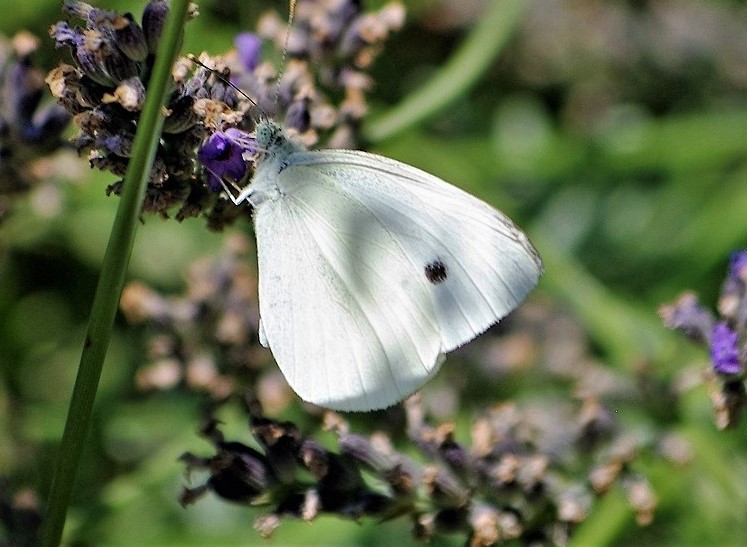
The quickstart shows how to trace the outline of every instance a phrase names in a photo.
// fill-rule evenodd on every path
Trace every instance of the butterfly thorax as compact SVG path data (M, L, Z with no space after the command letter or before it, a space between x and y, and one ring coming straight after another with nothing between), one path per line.
M291 157L296 153L303 152L307 149L291 139L279 123L267 119L261 119L255 127L255 136L257 147L260 151L251 185L251 191L247 198L256 207L266 200L272 201L282 198L285 192L279 185L279 174L292 163Z
M271 120L265 118L260 120L255 127L255 137L259 150L266 156L284 159L296 152L300 152L306 150L303 146L289 138L280 124Z

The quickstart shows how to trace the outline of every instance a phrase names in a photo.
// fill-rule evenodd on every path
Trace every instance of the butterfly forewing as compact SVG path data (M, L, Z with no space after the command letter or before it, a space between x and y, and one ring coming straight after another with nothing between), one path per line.
M326 151L322 153L308 152L294 155L294 164L309 167L335 181L338 192L347 194L356 202L362 203L377 218L392 240L398 244L413 267L409 280L427 281L425 293L431 300L441 335L442 351L449 351L467 342L496 322L519 304L537 283L541 270L541 263L536 252L523 233L503 214L484 202L434 176L412 167L383 157L356 151Z
M349 151L299 152L288 156L281 169L258 170L252 186L276 185L279 198L264 201L256 207L255 220L259 260L260 310L265 338L286 378L303 399L324 406L344 410L368 410L393 405L423 385L439 368L442 354L474 338L518 305L536 283L541 269L539 259L524 235L504 215L472 196L415 168L375 155Z

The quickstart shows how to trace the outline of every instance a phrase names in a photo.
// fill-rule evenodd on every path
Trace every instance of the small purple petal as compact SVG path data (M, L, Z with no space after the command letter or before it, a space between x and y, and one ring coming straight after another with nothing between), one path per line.
M259 65L261 48L262 44L261 40L255 33L245 32L237 35L234 41L235 46L237 50L240 62L246 70L251 72Z
M736 280L741 280L747 266L747 250L745 250L732 252L731 256L729 270L729 278Z
M132 138L125 135L112 135L102 139L100 146L109 152L121 157L130 157L132 149Z
M207 185L209 189L213 192L219 192L222 188L221 179L213 174L212 172L208 172Z
M247 174L248 166L244 156L244 152L253 152L252 141L247 134L239 130L231 128L224 132L217 132L210 136L198 151L197 156L199 162L207 169L210 174L208 185L213 192L221 189L220 179L227 179L236 182L242 181Z
M302 133L307 131L309 129L311 118L309 110L309 99L305 98L300 100L297 100L290 104L287 111L284 126L295 129Z
M711 334L710 351L714 370L718 373L726 375L736 375L742 373L742 366L739 359L738 336L725 322L719 322L714 325Z
M70 46L68 47L75 48L79 44L79 33L74 29L65 21L60 21L51 27L49 34L55 41L55 47Z
M230 128L225 131L225 135L236 145L240 147L244 156L254 156L258 151L257 143L254 135L235 128Z

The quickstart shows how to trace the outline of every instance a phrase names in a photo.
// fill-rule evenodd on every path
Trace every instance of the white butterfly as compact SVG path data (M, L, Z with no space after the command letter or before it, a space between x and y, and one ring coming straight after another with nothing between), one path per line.
M303 400L328 408L351 411L381 409L397 403L420 388L441 366L444 354L473 339L519 305L538 280L542 267L538 254L525 236L506 216L489 205L438 178L403 163L365 152L344 150L310 151L289 138L278 123L261 119L254 132L259 153L251 183L235 197L225 188L235 205L246 200L253 205L259 270L260 338L263 345L270 348L287 381Z

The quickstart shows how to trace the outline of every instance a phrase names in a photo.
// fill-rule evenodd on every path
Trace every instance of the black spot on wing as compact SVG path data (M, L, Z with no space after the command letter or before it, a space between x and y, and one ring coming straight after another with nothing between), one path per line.
M424 271L425 275L429 282L435 285L442 283L448 278L448 272L445 264L440 259L436 259L426 264Z

